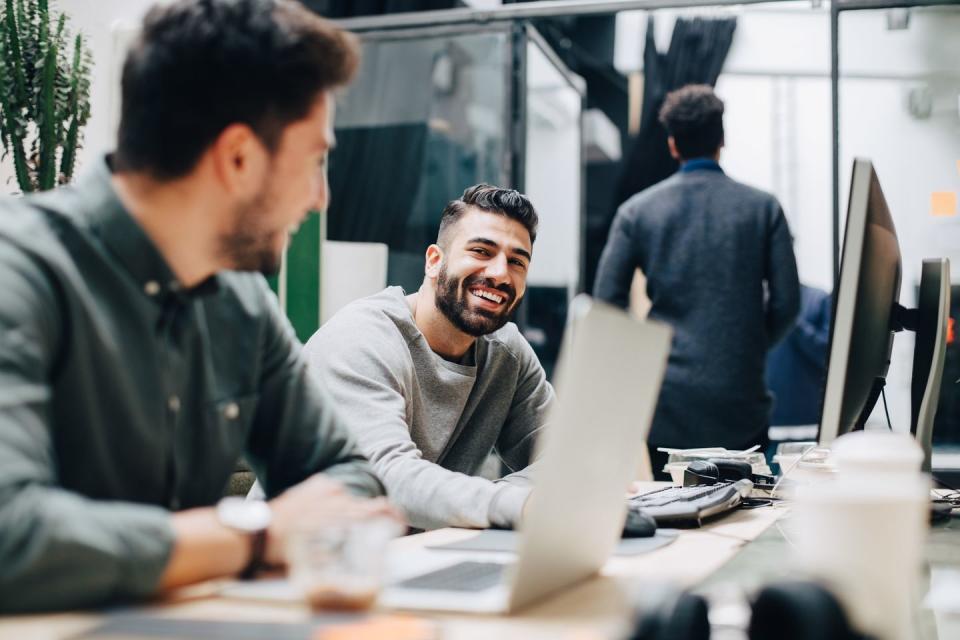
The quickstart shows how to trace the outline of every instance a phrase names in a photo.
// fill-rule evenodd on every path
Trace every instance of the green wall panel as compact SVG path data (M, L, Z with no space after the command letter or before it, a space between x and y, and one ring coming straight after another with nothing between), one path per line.
M320 250L323 234L321 213L311 212L301 225L297 233L292 238L286 252L286 313L292 324L299 339L304 343L320 326L320 276L321 263ZM277 290L277 282L271 282L271 286Z

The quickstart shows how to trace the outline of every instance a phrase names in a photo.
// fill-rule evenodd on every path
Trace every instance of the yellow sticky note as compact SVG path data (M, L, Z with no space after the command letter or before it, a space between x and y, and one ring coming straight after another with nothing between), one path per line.
M932 216L953 216L957 215L957 193L952 191L946 191L942 192L932 192L931 197L931 207L930 212Z

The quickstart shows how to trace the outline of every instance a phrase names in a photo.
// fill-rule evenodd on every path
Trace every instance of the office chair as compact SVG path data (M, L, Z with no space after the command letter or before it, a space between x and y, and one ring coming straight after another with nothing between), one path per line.
M841 605L827 589L813 582L792 581L771 584L759 591L751 603L751 616L748 628L748 640L871 640L852 629ZM709 608L706 599L699 595L684 591L675 591L662 598L657 606L644 608L639 612L633 631L627 640L706 640L710 639Z

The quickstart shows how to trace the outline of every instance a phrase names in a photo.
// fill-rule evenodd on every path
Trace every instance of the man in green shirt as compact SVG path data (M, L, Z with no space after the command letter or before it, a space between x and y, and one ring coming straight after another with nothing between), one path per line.
M325 209L327 198L325 160L333 143L331 90L349 81L358 61L353 38L289 0L182 0L152 9L124 65L118 150L75 187L0 203L0 612L29 611L94 605L151 595L161 590L206 579L253 572L261 562L283 564L285 537L295 526L350 514L394 513L379 496L384 489L339 422L322 390L312 383L298 344L259 272L276 272L288 235L310 208ZM247 456L266 492L270 505L216 504L240 455Z

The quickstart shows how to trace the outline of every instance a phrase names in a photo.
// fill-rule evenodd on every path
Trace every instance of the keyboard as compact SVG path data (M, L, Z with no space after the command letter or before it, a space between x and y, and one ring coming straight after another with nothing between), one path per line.
M628 508L641 510L654 518L658 526L673 525L700 526L705 519L724 514L738 507L742 500L740 489L734 482L722 482L714 485L686 487L670 487L650 492L628 499Z
M506 565L502 563L465 561L405 580L395 585L403 588L467 592L481 591L496 585L501 581Z

